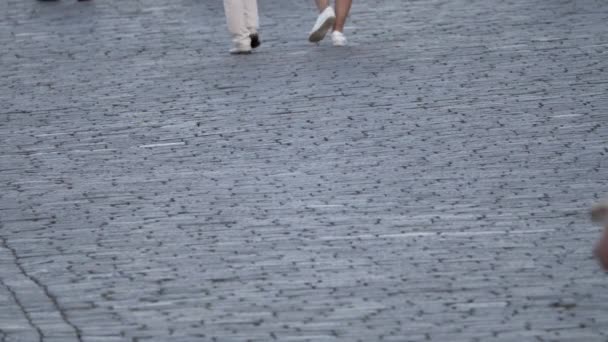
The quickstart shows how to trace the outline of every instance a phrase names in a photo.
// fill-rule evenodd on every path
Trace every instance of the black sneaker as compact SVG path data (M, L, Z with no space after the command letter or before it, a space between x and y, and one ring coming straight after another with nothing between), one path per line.
M260 46L261 44L261 40L260 42L259 35L256 33L252 33L254 34L250 34L249 36L251 40L251 48L255 48L254 49Z

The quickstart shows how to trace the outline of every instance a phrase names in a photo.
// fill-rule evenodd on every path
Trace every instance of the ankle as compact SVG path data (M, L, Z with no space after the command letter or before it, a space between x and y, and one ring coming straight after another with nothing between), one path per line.
M319 13L322 13L326 10L332 6L328 5L327 6L321 7L319 7Z

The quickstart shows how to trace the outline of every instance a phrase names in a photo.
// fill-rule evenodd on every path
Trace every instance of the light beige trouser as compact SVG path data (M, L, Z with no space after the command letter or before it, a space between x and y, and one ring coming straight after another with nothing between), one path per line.
M258 17L257 0L224 0L224 7L229 31L231 32L233 43L237 46L246 46L250 45L250 40L249 35L253 33L257 33L258 27Z

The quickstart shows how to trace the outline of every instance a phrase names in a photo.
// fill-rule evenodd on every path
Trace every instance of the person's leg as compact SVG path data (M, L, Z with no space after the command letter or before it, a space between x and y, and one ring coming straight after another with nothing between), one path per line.
M249 0L224 0L225 13L229 31L231 33L234 49L230 51L235 54L240 52L245 53L251 51L249 32L246 26L245 19L245 12L244 1L251 1Z
M315 0L320 13L309 35L309 41L317 43L321 41L325 36L328 31L333 27L335 20L335 14L333 8L329 6L329 0Z
M251 41L251 48L257 48L261 44L258 33L259 25L258 13L257 0L244 0L245 16L245 22Z
M334 46L343 46L347 45L347 40L344 34L343 34L345 22L351 8L352 0L336 0L336 11L336 18L335 22L333 26L333 31L331 35Z
M324 11L328 6L329 8L329 0L315 0L317 7L320 13Z
M258 17L258 13L257 0L243 0L244 4L245 22L247 29L250 33L257 33L259 25Z
M336 18L335 23L333 29L334 31L343 32L345 23L350 11L352 3L352 0L335 0L335 8Z

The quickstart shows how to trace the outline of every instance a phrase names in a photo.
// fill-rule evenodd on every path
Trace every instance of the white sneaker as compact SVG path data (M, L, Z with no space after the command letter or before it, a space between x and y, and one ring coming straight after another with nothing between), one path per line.
M333 27L335 20L335 13L332 7L327 7L324 11L320 13L312 30L309 35L309 42L318 42L322 40L325 36L328 31Z
M239 54L251 54L252 52L251 41L248 39L241 42L234 44L233 48L229 50L230 54L234 55Z
M333 31L331 35L332 41L334 46L343 46L347 45L347 40L345 36L342 32L337 31Z
M251 49L247 50L243 49L233 48L231 49L230 49L229 53L233 55L242 55L251 54L252 52L252 50Z

